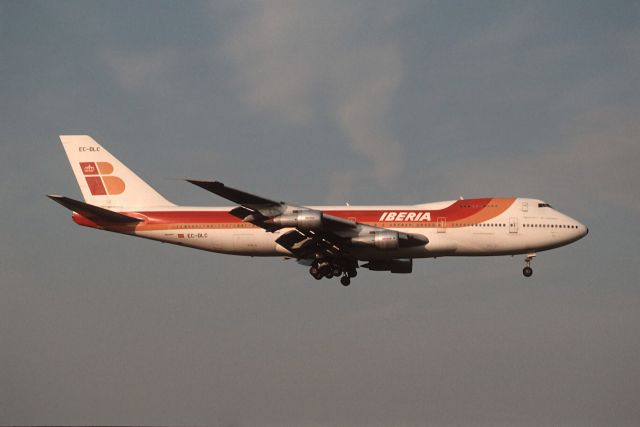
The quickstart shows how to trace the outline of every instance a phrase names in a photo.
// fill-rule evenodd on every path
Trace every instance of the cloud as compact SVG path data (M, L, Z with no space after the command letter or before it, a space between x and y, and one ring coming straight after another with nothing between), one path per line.
M333 202L340 202L349 203L349 198L355 191L357 187L357 178L355 172L351 169L346 171L339 171L329 175L329 188L330 190L327 196L327 200Z
M127 52L112 50L108 50L104 51L102 57L104 62L108 68L113 74L120 85L129 90L140 90L146 87L150 87L178 65L179 61L177 52L173 50L159 50L140 52Z
M368 3L350 5L340 1L322 2L305 1L297 2L273 1L251 4L225 39L223 53L236 70L235 86L246 105L258 112L269 113L294 125L307 125L319 117L328 117L344 134L352 150L368 159L373 166L373 175L382 182L395 178L404 167L404 154L402 145L393 136L385 123L397 89L402 80L403 66L400 48L389 34L388 25L397 18L397 9Z
M501 155L494 153L489 157L442 165L443 186L447 187L452 194L486 190L491 189L495 194L545 197L551 201L570 198L573 203L592 205L596 201L607 203L640 212L640 189L635 184L640 178L637 166L640 162L640 126L635 117L621 108L608 107L586 113L565 123L563 134L553 146L532 150L524 150L518 155Z
M569 133L567 146L554 153L546 154L546 160L551 163L555 177L569 176L574 179L576 187L592 197L640 212L640 190L636 184L640 176L640 172L637 167L640 162L640 125L634 116L619 108L610 107L602 110L588 113L579 119Z

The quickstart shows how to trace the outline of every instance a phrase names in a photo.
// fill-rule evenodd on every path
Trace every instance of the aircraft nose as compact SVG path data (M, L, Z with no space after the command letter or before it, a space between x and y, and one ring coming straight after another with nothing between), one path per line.
M581 223L579 223L580 225L579 224L580 237L583 237L587 235L589 231L588 227L585 225Z

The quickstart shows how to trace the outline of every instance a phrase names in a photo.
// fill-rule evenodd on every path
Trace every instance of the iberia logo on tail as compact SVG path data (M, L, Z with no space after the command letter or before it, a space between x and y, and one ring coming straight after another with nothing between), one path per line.
M108 162L80 162L80 167L84 175L92 195L115 195L123 193L125 189L125 183L121 178L111 175L114 169L112 164Z

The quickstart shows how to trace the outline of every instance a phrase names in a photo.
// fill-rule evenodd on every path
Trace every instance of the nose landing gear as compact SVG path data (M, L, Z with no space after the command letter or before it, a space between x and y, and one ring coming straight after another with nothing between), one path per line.
M531 254L527 254L527 256L525 259L525 266L523 269L523 275L526 277L531 277L533 273L533 270L531 266L531 262L536 255L535 253L529 253Z

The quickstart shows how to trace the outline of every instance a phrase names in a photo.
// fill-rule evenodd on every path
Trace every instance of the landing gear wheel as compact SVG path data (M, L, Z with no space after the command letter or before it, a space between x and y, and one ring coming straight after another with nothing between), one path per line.
M353 278L357 276L357 270L353 269L348 271L347 272L348 277Z
M338 265L334 265L332 268L332 272L333 276L337 277L342 275L342 268Z
M331 269L329 265L327 264L322 264L324 265L319 265L318 269L319 271L319 275L329 278L332 277Z
M318 280L322 279L323 276L320 270L316 264L314 264L309 268L309 272L311 276Z
M343 286L349 286L351 282L350 277L346 275L345 275L341 277L340 281Z
M531 277L533 273L533 271L531 267L531 263L533 259L537 255L534 253L528 253L525 259L525 266L523 269L523 275L526 277Z

